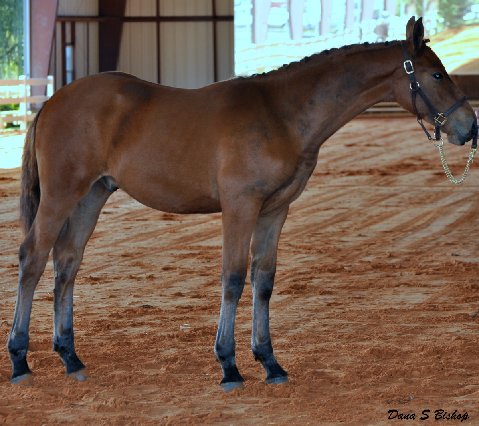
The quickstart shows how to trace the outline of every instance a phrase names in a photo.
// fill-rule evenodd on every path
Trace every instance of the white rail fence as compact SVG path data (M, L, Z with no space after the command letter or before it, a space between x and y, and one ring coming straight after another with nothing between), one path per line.
M0 112L0 133L5 132L7 124L11 123L20 126L20 130L26 130L29 122L33 121L35 114L32 110L32 105L38 106L47 100L52 96L54 88L54 80L52 75L45 78L29 78L21 75L18 79L0 80L0 105L18 105L20 108ZM32 95L32 87L42 87L47 89L40 91L46 95Z

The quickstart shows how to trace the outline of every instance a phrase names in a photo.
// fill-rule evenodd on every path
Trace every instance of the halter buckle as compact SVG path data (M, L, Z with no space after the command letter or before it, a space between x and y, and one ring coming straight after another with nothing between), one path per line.
M414 68L413 64L411 60L408 59L404 61L403 64L406 74L410 74L414 73Z
M442 126L446 123L447 119L447 118L443 113L439 113L434 117L434 121L437 125Z
M413 81L415 82L410 82L410 90L413 91L418 91L418 90L420 87L420 85L418 81Z

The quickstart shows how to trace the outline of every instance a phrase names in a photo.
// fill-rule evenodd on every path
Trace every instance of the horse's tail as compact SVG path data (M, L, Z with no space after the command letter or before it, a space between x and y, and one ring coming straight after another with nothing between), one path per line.
M35 130L42 108L37 114L33 122L30 126L27 132L23 151L21 179L20 210L20 217L25 235L29 232L35 218L40 202L40 186L35 145Z

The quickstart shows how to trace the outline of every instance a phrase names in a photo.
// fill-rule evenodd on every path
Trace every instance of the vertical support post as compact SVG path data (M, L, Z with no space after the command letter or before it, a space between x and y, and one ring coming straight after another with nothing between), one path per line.
M161 85L161 34L160 21L161 20L157 19L156 23L157 41L157 83ZM160 0L156 0L156 15L158 19L159 18L161 13L160 4Z
M90 75L90 22L87 22L86 25L86 75Z
M31 69L30 56L31 54L30 37L31 18L30 11L30 0L23 0L23 4L24 10L23 8L24 38L24 74L30 76L31 76Z
M321 12L320 31L320 35L325 35L329 33L331 28L332 5L332 2L329 0L321 0Z
M394 16L396 13L397 4L397 0L384 0L384 8L389 14L389 16Z
M61 23L61 48L62 70L62 85L63 87L66 83L67 85L66 66L66 24L63 20Z
M257 44L261 44L265 42L267 37L268 27L268 18L271 7L271 0L253 0L253 31L252 33L253 43Z
M126 0L99 0L99 16L107 18L99 23L99 72L109 71L113 71L117 69L118 64L123 23L122 19L125 14Z
M30 77L39 78L47 78L52 48L52 44L55 25L55 21L58 5L58 0L29 0L30 18ZM32 95L44 95L44 87L32 87Z
M23 119L23 123L20 124L20 128L23 132L27 129L28 121L28 109L29 109L27 105L28 97L27 89L28 89L27 81L28 77L25 75L19 77L21 78L19 79L23 80L23 107L21 103L19 108L23 108Z
M346 4L345 25L345 29L348 30L352 28L354 24L354 11L355 1L353 0L346 0Z
M213 78L214 82L218 82L218 56L217 47L218 43L217 38L217 26L216 15L217 17L216 8L216 0L212 0L212 5L213 27L213 45L214 71L213 69L214 74Z
M373 18L374 8L374 3L369 0L362 0L361 18L361 22L372 19Z

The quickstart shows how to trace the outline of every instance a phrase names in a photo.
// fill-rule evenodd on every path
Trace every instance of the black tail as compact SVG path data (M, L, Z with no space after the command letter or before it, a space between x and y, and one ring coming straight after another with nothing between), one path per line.
M38 208L40 200L40 190L38 169L36 156L35 141L35 130L37 122L41 112L41 109L37 114L33 122L30 126L26 135L23 152L22 163L20 206L20 217L25 235L29 232L35 218Z

